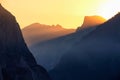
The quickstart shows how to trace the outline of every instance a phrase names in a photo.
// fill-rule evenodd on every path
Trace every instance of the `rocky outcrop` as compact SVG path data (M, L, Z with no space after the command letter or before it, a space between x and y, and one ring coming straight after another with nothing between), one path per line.
M9 12L0 5L0 80L50 80L50 78L45 69L39 65L37 65L36 61L32 54L31 53L28 49L26 45L22 36L22 34L18 24L16 21L15 17Z
M83 23L79 28L78 26L77 31L80 31L82 29L86 29L94 27L104 23L106 21L103 17L99 16L85 16L84 19Z

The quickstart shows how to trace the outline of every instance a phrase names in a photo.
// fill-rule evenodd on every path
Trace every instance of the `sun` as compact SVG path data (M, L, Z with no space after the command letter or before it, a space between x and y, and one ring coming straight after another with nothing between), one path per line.
M102 4L101 4L98 10L98 14L101 16L102 16L107 19L109 19L119 12L120 12L120 0L111 0L110 2L110 0L106 2Z

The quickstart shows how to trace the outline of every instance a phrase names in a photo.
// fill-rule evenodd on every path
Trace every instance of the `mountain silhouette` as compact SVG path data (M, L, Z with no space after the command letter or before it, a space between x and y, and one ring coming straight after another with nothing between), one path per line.
M58 24L56 25L47 25L38 23L34 23L22 29L23 37L24 37L26 42L28 46L31 46L36 44L42 42L52 39L62 36L75 32L75 30L73 29L68 29L62 28L62 26Z
M39 65L37 65L36 61L32 54L31 53L28 49L26 45L22 36L22 34L18 24L16 21L15 17L8 11L5 8L4 9L0 3L0 80L50 80L50 78L48 74L44 68Z
M90 28L96 26L97 26L104 23L106 21L103 17L99 16L95 15L97 16L85 16L84 19L83 24L79 27L78 27L77 31L81 30L82 29Z
M73 45L77 42L79 42L79 40L83 39L81 38L88 34L92 31L96 29L96 26L91 27L90 25L90 27L88 26L89 27L79 29L79 31L77 31L74 33L69 34L64 36L53 39L52 39L42 42L39 43L31 46L32 47L29 47L36 59L38 63L39 64L40 64L45 67L48 71L54 68L55 66L59 61L62 55L65 55L63 54L70 50ZM92 16L90 17L90 16L86 18L87 19L86 22L89 20L91 20L93 22L98 19L100 19L97 21L101 21L101 24L103 20L102 20L103 18L96 16ZM91 18L89 19L88 19L87 18ZM92 20L93 19L95 20ZM85 25L85 22L84 23Z
M112 18L106 22L96 27L96 29L92 31L88 34L83 37L83 38L74 44L70 50L63 55L60 61L53 70L50 71L51 77L52 75L53 80L120 80L120 43L120 13L119 13ZM79 34L77 31L76 34Z

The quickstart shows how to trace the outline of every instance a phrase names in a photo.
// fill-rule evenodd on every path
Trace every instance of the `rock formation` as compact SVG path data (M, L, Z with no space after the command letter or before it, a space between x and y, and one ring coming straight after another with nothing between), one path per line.
M94 27L104 23L106 21L103 17L99 16L85 16L84 19L83 23L79 28L78 26L77 31L81 30L82 29L94 28Z

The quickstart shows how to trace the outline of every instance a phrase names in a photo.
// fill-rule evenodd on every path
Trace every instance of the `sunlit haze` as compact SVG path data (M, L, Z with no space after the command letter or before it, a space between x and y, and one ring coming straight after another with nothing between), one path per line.
M1 1L1 2L4 7L15 15L21 27L22 28L30 24L37 22L44 24L48 24L50 25L55 24L59 24L66 28L76 28L82 24L84 16L97 15L99 15L105 17L107 19L108 19L113 16L118 12L120 11L120 4L119 6L120 0L3 0L5 1Z

